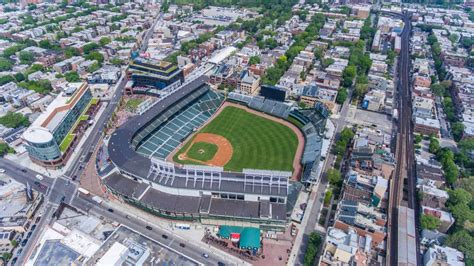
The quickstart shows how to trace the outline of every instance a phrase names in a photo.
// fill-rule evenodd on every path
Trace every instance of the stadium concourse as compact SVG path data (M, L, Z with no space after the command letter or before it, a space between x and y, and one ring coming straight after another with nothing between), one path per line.
M184 84L167 96L162 98L146 112L130 119L113 133L108 143L108 153L117 170L104 178L104 183L109 191L120 196L127 202L166 218L186 220L195 220L209 224L238 223L245 225L252 223L273 228L285 228L288 215L294 207L294 201L298 193L299 182L290 182L292 172L284 171L249 169L244 168L241 172L224 171L223 167L195 165L178 165L165 159L198 128L208 121L224 102L224 97L206 84L208 77L200 76ZM268 114L284 118L284 114L291 115L291 106L274 104L279 115L272 114L268 109ZM298 113L300 125L313 125L310 118L305 117L302 113ZM325 116L319 115L318 122L324 127ZM319 161L316 153L312 163ZM314 143L304 144L305 149ZM308 177L302 182L312 182ZM320 112L313 109L316 117ZM316 136L319 131L312 131ZM303 157L308 153L304 150Z

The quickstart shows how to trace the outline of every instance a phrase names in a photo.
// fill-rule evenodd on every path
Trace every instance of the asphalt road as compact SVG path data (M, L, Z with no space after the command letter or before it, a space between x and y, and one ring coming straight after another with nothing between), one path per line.
M157 23L159 21L162 19L163 13L160 12L159 16L156 18L153 24L148 30L140 48L140 53L142 53L146 52L148 45L149 40L153 33Z
M43 194L46 194L48 189L53 183L53 179L42 175L44 180L38 180L35 176L41 173L39 173L24 167L4 158L0 158L0 168L4 169L6 175L13 177L17 181L25 185L28 183L34 190L38 191Z
M324 173L325 173L333 166L335 159L335 155L329 152L323 169L321 179L317 187L315 201L312 208L304 215L309 215L308 223L306 225L304 229L303 235L303 239L299 248L297 257L295 261L300 265L304 265L304 257L307 247L309 236L315 229L316 225L318 222L317 218L322 206L325 191L328 181ZM336 126L335 133L333 133L337 135L347 124L345 120L347 116L352 96L353 90L349 90L348 100L345 101L340 110L340 115L338 119L334 119L332 120ZM333 142L336 139L336 135L329 145L332 146ZM329 211L327 215L331 215Z
M150 223L137 218L115 209L111 212L106 207L99 204L88 197L81 194L73 199L73 206L96 216L102 216L124 225L156 241L161 245L172 250L179 252L196 261L205 265L216 265L220 262L225 262L226 265L231 265L234 263L218 257L206 249L204 243L199 247L185 239L180 238L171 232L163 230ZM210 256L207 258L203 258L203 253L206 253ZM150 226L152 230L146 229L146 226ZM184 243L184 247L180 246ZM164 234L167 237L163 237Z

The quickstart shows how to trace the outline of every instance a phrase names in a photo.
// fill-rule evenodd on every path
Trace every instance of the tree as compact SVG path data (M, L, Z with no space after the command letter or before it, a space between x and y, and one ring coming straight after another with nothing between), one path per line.
M449 235L445 243L446 245L457 249L462 252L463 252L466 257L466 259L472 260L474 257L474 238L465 230L461 230L459 231L458 231L453 234Z
M463 204L467 205L472 199L472 195L467 191L461 188L456 188L456 189L448 191L449 198L448 200L448 204L452 206L455 205L459 204Z
M474 221L473 213L469 206L465 204L457 204L459 205L450 206L449 209L455 219L457 225L461 227L462 227L466 220L467 221Z
M442 97L443 96L445 92L445 87L438 83L431 85L431 90L432 90L434 94L440 97Z
M366 93L368 90L368 84L365 84L357 83L355 87L355 88L354 92L355 96L359 97L363 97Z
M322 59L324 54L324 50L323 49L318 47L318 49L317 47L314 51L315 59L320 60Z
M335 62L335 60L331 58L325 58L321 60L321 65L324 69L326 68Z
M421 135L417 134L416 136L415 134L415 141L414 139L415 144L417 144L421 142L423 138L423 135Z
M251 56L248 63L250 65L255 65L260 63L261 61L260 57L256 56Z
M115 65L119 65L123 64L123 60L122 60L118 58L112 58L110 61L111 64Z
M340 171L337 170L333 168L332 168L328 170L326 174L328 180L331 185L338 186L341 181L341 175Z
M344 69L343 74L343 85L346 87L350 87L352 84L355 77L357 73L357 68L354 66L348 66Z
M2 117L0 117L0 124L1 124L6 127L11 128L17 128L21 126L28 127L30 124L28 118L23 115L19 113L10 112L6 112L8 113Z
M96 62L94 63L88 67L88 72L91 73L95 72L96 71L100 68L100 66L98 62Z
M318 251L321 243L321 238L317 233L313 232L309 234L309 239L307 248L305 252L304 259L304 266L308 266L313 265Z
M104 57L100 52L94 51L90 53L85 57L88 60L95 60L99 62L99 64L102 64L103 60L104 62Z
M65 78L68 82L77 82L81 81L81 79L79 75L76 71L72 71L68 72L64 74Z
M459 35L455 33L451 33L448 38L453 44L458 42L459 36Z
M354 133L352 129L347 127L346 127L341 131L340 135L340 139L345 141L348 142L353 138L355 134Z
M66 58L70 58L74 56L79 56L80 54L78 50L72 47L67 47L64 51L64 55Z
M17 247L18 246L18 242L14 239L12 241L11 239L11 244L13 247Z
M43 94L45 94L51 91L52 87L50 81L48 80L40 80L38 81L25 81L18 83L18 86L21 87Z
M338 92L336 99L336 103L341 104L343 104L346 100L348 96L348 93L346 88L343 87L339 89Z
M6 253L5 251L2 256L4 260L8 262L11 258L12 256L12 254L10 253Z
M327 206L329 205L331 198L333 194L332 190L330 188L326 193L324 199L324 205Z
M429 215L422 214L420 218L420 222L422 229L434 230L439 228L440 223L441 223L439 219L433 216Z
M439 152L440 146L439 141L435 138L430 138L429 151L430 153L437 154L438 150Z
M83 51L85 54L89 54L90 52L99 48L99 45L96 43L89 43L85 45L84 44Z
M14 76L14 77L17 82L21 82L21 81L25 80L25 77L22 73L18 72L20 73L16 73Z
M453 135L454 140L456 141L460 141L463 135L464 128L464 124L460 122L454 122L456 123L452 123L451 127L451 131Z
M3 56L7 58L11 57L13 55L17 52L24 48L22 45L15 45L10 47L9 47L4 50L3 52Z
M52 47L52 45L49 40L40 40L38 46L39 44L39 47L46 49L51 49Z
M19 58L22 64L32 64L34 62L35 58L33 53L31 52L25 51L21 51L19 55Z
M4 58L0 58L0 71L6 71L11 70L13 65L11 61L8 59Z
M104 46L110 43L111 43L111 39L108 37L103 37L99 40L99 44L102 46Z
M0 77L0 85L3 85L8 83L14 81L14 79L11 75L8 75Z

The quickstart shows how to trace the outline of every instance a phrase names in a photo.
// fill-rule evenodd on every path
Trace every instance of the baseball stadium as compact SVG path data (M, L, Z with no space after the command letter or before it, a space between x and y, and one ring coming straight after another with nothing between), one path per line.
M125 201L162 217L179 220L193 220L211 224L257 224L271 228L285 227L302 185L316 181L327 110L318 105L312 108L301 110L287 103L275 101L258 96L249 96L236 93L223 94L207 86L208 76L202 75L183 84L172 92L162 97L144 113L134 116L115 130L108 142L108 155L117 170L102 179L108 190Z

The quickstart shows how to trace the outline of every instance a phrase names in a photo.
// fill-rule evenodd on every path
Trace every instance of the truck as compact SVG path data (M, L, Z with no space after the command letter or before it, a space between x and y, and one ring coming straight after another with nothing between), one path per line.
M103 201L103 199L97 196L93 196L92 199L94 201L98 203L99 204L101 204Z
M89 195L91 193L89 191L83 188L79 187L78 190L80 192L85 195Z

